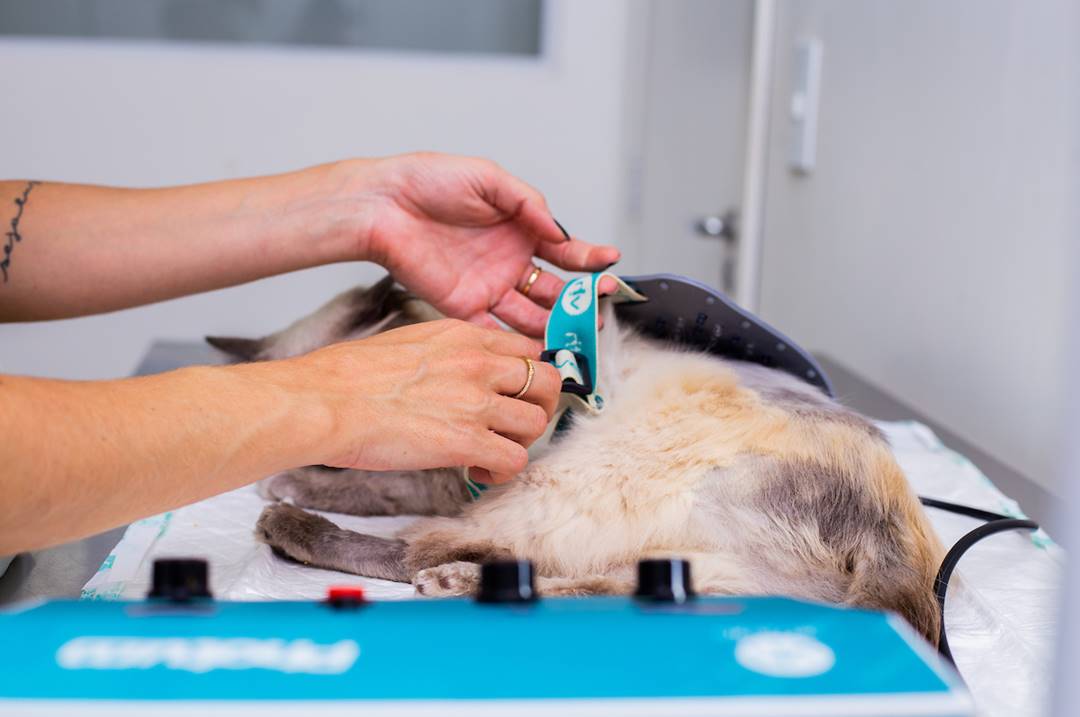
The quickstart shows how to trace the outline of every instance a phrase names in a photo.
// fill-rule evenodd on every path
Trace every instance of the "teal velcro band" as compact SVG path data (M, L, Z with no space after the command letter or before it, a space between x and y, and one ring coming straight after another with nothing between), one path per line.
M578 389L586 386L587 390L563 391L582 402L590 412L600 412L603 407L603 400L599 392L600 361L598 336L599 330L599 309L598 290L601 279L607 275L617 283L617 291L610 297L614 302L647 301L644 297L613 274L598 273L574 278L565 285L550 314L545 333L545 355L559 371L564 383L571 381Z
M614 274L597 273L572 279L564 287L550 314L545 333L545 355L559 372L564 382L562 405L557 415L561 416L569 400L582 405L587 410L595 414L603 409L603 399L598 391L600 361L598 340L599 324L598 288L600 280L607 275L613 279L618 287L609 299L616 303L648 301L647 299ZM466 470L465 483L470 496L475 500L479 499L488 486L472 481ZM577 390L567 391L567 381L573 383Z

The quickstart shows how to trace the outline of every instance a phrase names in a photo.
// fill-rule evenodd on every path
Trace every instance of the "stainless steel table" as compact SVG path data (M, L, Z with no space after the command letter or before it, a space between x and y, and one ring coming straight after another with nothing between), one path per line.
M872 417L887 420L917 420L931 427L946 445L967 456L1005 493L1017 499L1029 515L1042 523L1053 536L1058 529L1053 509L1054 499L1048 492L1010 467L988 455L977 447L866 381L834 360L821 356L820 361L832 380L838 395L845 403ZM123 526L86 539L18 556L0 579L0 603L37 596L76 596L123 534ZM138 367L135 375L148 375L188 365L220 363L220 358L211 348L196 342L157 341L153 344Z

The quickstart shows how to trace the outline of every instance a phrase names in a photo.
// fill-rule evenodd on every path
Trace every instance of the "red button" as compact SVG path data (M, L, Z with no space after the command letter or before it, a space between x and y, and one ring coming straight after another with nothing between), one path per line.
M327 596L327 601L334 603L358 603L364 601L364 591L362 587L356 586L332 586L328 589Z

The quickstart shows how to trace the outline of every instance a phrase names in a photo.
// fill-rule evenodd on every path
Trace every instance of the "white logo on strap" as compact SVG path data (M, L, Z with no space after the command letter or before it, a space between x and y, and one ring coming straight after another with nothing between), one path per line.
M571 316L577 316L587 311L593 302L592 277L579 277L572 280L567 286L563 293L561 303L562 311Z

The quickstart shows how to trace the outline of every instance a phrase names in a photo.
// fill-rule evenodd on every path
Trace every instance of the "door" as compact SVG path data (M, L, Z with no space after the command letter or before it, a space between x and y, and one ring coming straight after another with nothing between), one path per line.
M648 8L641 95L642 113L639 190L628 204L637 221L636 272L677 272L732 292L735 250L718 220L741 203L753 13L753 1L714 2L710 0L655 0Z

